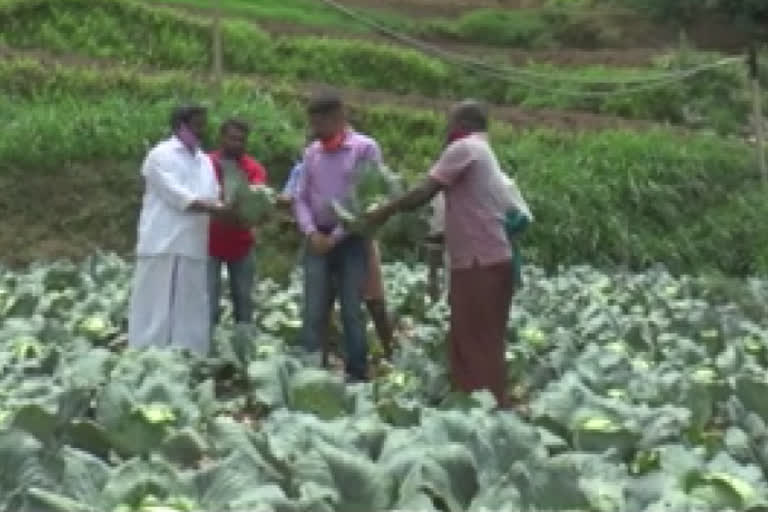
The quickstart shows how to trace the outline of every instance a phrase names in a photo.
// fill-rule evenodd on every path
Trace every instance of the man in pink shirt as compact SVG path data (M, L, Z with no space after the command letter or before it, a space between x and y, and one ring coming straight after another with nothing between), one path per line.
M505 337L509 311L514 290L513 279L512 249L503 225L508 205L497 199L506 186L497 158L489 144L487 134L488 120L487 111L482 104L469 100L456 105L450 114L448 143L439 159L421 185L397 199L368 214L368 222L372 225L380 224L396 213L417 208L428 203L439 192L443 191L445 203L445 241L451 267L449 299L451 314L449 340L449 349L452 380L455 387L466 392L482 389L492 390L501 408L507 406L505 354Z
M347 379L353 382L367 381L367 362L368 352L362 308L368 270L370 239L345 232L332 207L332 200L344 202L354 191L358 174L367 161L381 166L381 154L378 144L371 138L355 131L346 124L342 99L333 92L315 96L310 102L308 112L314 140L305 151L303 159L303 170L297 180L294 209L299 228L308 240L304 263L304 302L303 335L305 347L319 365L321 359L320 340L326 329L334 281L341 305L341 314L344 333Z

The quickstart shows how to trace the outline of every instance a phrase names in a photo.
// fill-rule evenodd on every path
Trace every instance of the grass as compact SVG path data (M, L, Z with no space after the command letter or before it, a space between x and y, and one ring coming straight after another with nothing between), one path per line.
M499 122L492 129L492 141L506 170L517 168L516 175L538 219L525 243L529 259L552 269L560 265L588 262L603 266L625 265L637 269L662 261L673 270L690 272L715 270L738 274L753 274L768 270L764 246L768 246L768 230L761 221L768 213L768 205L760 197L751 150L742 143L702 134L684 137L662 129L644 133L610 132L580 134L543 130L521 131ZM53 68L30 61L7 61L0 65L1 112L9 135L0 141L3 186L16 199L9 213L28 212L36 222L60 223L70 216L69 231L82 234L104 229L103 211L69 213L60 208L51 211L49 203L30 204L25 183L57 179L57 190L76 190L86 171L70 172L74 167L111 178L93 191L95 204L110 203L111 211L136 212L139 195L124 192L138 189L138 166L148 146L167 134L167 115L176 101L208 100L214 124L236 112L256 125L249 150L268 165L272 184L280 186L301 146L304 119L300 97L289 88L282 88L273 95L237 78L227 81L220 96L214 96L203 82L186 79L183 73L156 74L150 77L131 71L115 69L108 74L65 67ZM355 126L377 138L388 162L411 182L419 181L439 151L443 120L431 112L393 108L360 108L353 112ZM412 216L394 223L385 234L386 257L413 257L425 227ZM130 230L110 234L117 243L132 239ZM126 230L134 225L121 217L114 225Z
M490 8L471 10L455 18L413 18L405 14L383 9L357 8L352 11L391 29L417 36L448 38L464 42L504 47L511 46L524 48L585 47L589 48L617 43L621 34L619 29L606 30L600 22L600 18L590 15L590 10L575 11L552 8L528 9L494 9ZM277 22L310 27L332 29L345 33L368 33L372 31L371 27L354 19L319 2L308 0L220 0L219 4L222 13L231 17L241 17L258 22ZM210 10L213 4L208 0L162 0L162 4L183 6L203 10Z
M606 90L604 85L583 83L587 79L615 80L628 77L647 77L657 72L711 60L713 56L691 54L658 63L655 69L615 69L592 67L560 71L537 64L514 71L516 78L506 81L465 70L414 51L369 42L311 37L272 37L245 22L229 22L224 25L224 63L227 70L238 73L255 73L286 80L316 81L354 87L445 98L474 96L494 102L539 107L570 109L697 126L711 126L722 133L741 130L750 109L743 71L737 65L703 73L694 79L636 93L604 97L589 96ZM39 48L167 69L209 70L210 60L210 26L203 20L122 0L24 0L0 11L0 43L21 48ZM533 78L529 72L552 74L554 79Z
M511 47L532 49L551 48L584 48L588 49L620 46L622 32L617 24L612 24L586 9L580 11L555 9L546 7L535 9L477 9L466 13L455 19L434 20L426 22L421 30L425 34L452 38L461 41L473 42L502 47Z
M258 22L277 22L294 24L311 27L335 28L349 32L367 33L371 31L367 25L357 22L346 15L331 9L318 1L306 0L290 0L286 1L272 0L222 0L217 2L224 16L244 18ZM412 23L406 17L383 10L373 9L355 9L360 13L373 20L399 30L411 31L413 27ZM190 7L201 10L211 10L212 4L210 0L164 0L160 2L152 2L167 5L176 5Z

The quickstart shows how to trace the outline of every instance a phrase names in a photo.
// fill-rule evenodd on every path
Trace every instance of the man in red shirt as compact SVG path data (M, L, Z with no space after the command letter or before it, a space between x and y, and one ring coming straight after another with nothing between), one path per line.
M251 322L253 313L252 293L255 271L252 254L255 238L256 228L242 223L234 223L212 219L210 223L209 252L210 256L209 271L209 286L212 320L212 326L218 322L220 309L222 266L226 265L228 274L236 324L246 325ZM266 171L263 166L245 152L247 140L250 130L249 126L243 121L232 119L222 124L220 131L220 149L209 154L214 166L219 183L222 184L222 162L230 161L245 174L247 181L252 185L264 184L267 178Z

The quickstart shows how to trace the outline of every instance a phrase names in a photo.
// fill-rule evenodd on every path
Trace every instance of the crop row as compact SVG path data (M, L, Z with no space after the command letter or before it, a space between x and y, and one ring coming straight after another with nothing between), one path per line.
M691 67L711 60L713 56L689 53L659 59L652 69L612 69L593 67L566 71L535 64L508 71L505 78L483 74L403 48L370 42L312 37L272 37L248 22L231 21L224 24L224 66L230 72L258 74L281 79L330 83L367 89L448 98L472 96L499 103L581 110L638 119L650 119L694 126L709 126L723 132L737 132L745 125L749 109L749 98L742 69L737 64L704 72L693 78L628 93L604 95L606 91L627 90L588 82L649 79L661 72ZM211 61L210 28L207 22L165 9L157 9L125 0L6 1L0 11L0 44L22 48L37 48L166 69L209 70Z
M625 35L620 22L627 23L630 16L634 23L648 23L643 17L633 11L618 13L614 16L596 15L588 9L562 9L555 6L529 9L507 9L491 8L469 9L455 17L411 17L406 13L380 9L355 8L356 13L368 20L407 34L423 37L434 37L503 47L510 46L521 48L587 48L622 45ZM225 15L268 22L287 23L308 27L321 27L346 33L369 33L373 28L321 3L304 0L261 0L257 2L246 0L225 0L218 3ZM202 10L211 9L211 3L204 0L170 0L161 3Z

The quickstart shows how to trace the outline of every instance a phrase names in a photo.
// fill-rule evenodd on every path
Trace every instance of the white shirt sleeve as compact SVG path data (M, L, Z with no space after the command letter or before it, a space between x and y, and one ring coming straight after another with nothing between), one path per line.
M165 162L161 155L152 151L148 156L143 165L141 172L147 181L147 185L153 187L161 198L173 208L180 211L185 211L195 199L194 194L180 182L173 169L173 165Z

